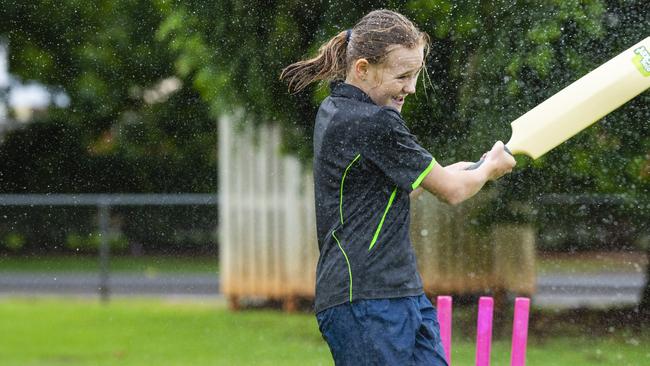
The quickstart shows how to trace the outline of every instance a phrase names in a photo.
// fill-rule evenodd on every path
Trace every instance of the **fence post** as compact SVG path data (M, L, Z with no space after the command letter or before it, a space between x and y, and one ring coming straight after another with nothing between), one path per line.
M99 285L99 290L100 300L104 303L108 302L109 298L109 267L110 245L108 241L110 208L105 202L98 205L98 217L100 232L99 264L100 268Z

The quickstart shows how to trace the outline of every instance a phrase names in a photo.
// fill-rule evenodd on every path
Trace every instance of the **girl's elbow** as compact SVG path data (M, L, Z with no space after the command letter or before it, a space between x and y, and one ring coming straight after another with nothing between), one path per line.
M451 205L454 206L456 206L465 201L465 197L458 195L453 195L453 196L449 198L446 202Z
M448 191L438 196L444 201L444 202L453 206L459 205L461 203L467 198L463 193L461 190L456 189Z

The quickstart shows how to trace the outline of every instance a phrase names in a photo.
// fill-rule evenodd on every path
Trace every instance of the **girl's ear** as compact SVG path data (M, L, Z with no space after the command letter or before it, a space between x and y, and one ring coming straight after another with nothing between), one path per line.
M353 71L355 74L356 78L361 80L365 80L367 75L369 66L369 62L364 58L360 58L355 61L353 65Z

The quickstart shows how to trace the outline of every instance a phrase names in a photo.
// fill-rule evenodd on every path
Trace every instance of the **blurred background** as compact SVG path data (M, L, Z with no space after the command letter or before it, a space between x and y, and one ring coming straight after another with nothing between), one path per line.
M497 140L508 140L511 121L602 63L648 36L650 10L644 1L246 1L98 1L88 4L73 0L20 2L0 0L0 320L0 365L173 364L332 364L311 313L317 245L314 233L311 170L313 121L319 103L329 94L325 83L291 96L278 77L285 66L315 52L321 44L374 9L389 8L405 14L432 37L432 48L416 94L404 107L403 116L422 144L444 165L461 160L476 160ZM650 292L648 259L650 255L650 95L647 91L537 161L519 156L516 172L489 187L479 197L455 209L427 197L414 202L412 236L429 296L452 293L458 300L454 361L471 363L476 296L487 294L499 299L494 357L507 358L511 300L518 295L533 297L528 364L640 365L650 363Z

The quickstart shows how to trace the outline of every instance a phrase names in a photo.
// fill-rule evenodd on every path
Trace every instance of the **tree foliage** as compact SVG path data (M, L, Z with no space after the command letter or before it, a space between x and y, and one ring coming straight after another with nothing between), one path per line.
M328 94L327 85L320 85L293 96L277 77L284 66L314 53L321 44L341 30L349 28L368 11L384 6L405 13L433 37L432 52L427 61L427 75L403 111L411 128L440 161L474 160L497 139L507 140L510 134L509 122L644 36L649 19L643 1L422 1L331 2L257 1L153 1L147 2L101 1L83 7L73 0L59 2L54 12L48 0L29 4L7 3L2 8L4 21L0 31L11 43L11 71L26 79L34 79L64 90L71 96L72 106L60 112L67 124L81 126L80 143L96 156L113 156L147 170L146 161L170 162L182 170L200 146L203 166L215 166L214 155L209 159L206 144L216 140L205 137L214 126L205 120L232 112L253 123L274 122L284 124L286 149L310 160L313 117L319 102ZM648 92L534 163L521 157L519 173L512 177L510 191L527 198L542 192L574 191L647 193L650 180L648 128ZM174 76L182 80L183 90L162 103L146 104L142 95L163 79ZM151 173L130 185L132 190L164 190L170 185L148 183L156 178ZM180 180L182 189L205 190L197 180L216 183L204 176L193 182ZM524 169L533 163L536 169Z
M648 24L648 13L642 1L453 1L319 2L307 5L301 2L284 1L278 2L222 1L209 5L201 1L158 4L164 19L157 32L158 39L168 43L176 54L175 69L182 76L192 75L194 85L215 115L242 110L247 121L284 123L288 148L309 160L313 117L319 101L327 95L327 87L321 85L296 95L289 95L278 76L283 67L313 53L326 40L342 30L351 27L365 12L380 7L393 8L406 14L433 37L432 52L426 63L431 84L421 83L417 96L407 103L404 114L412 129L442 162L475 159L498 139L507 140L510 134L510 122L565 86L641 39ZM541 192L574 191L646 193L649 185L648 130L648 92L631 103L538 161L519 160L523 168L533 163L536 169L525 169L513 178L512 189L527 197ZM542 178L543 184L529 184Z
M85 4L71 0L59 2L4 2L0 7L2 21L0 31L8 40L10 48L10 71L24 80L36 80L56 90L63 90L71 98L68 108L55 109L23 130L9 136L0 148L0 154L5 157L1 163L0 189L6 192L214 192L216 188L216 141L215 122L209 118L207 107L189 81L176 78L173 54L154 37L162 19L160 12L151 2L101 1ZM160 91L163 82L176 81L175 90Z

